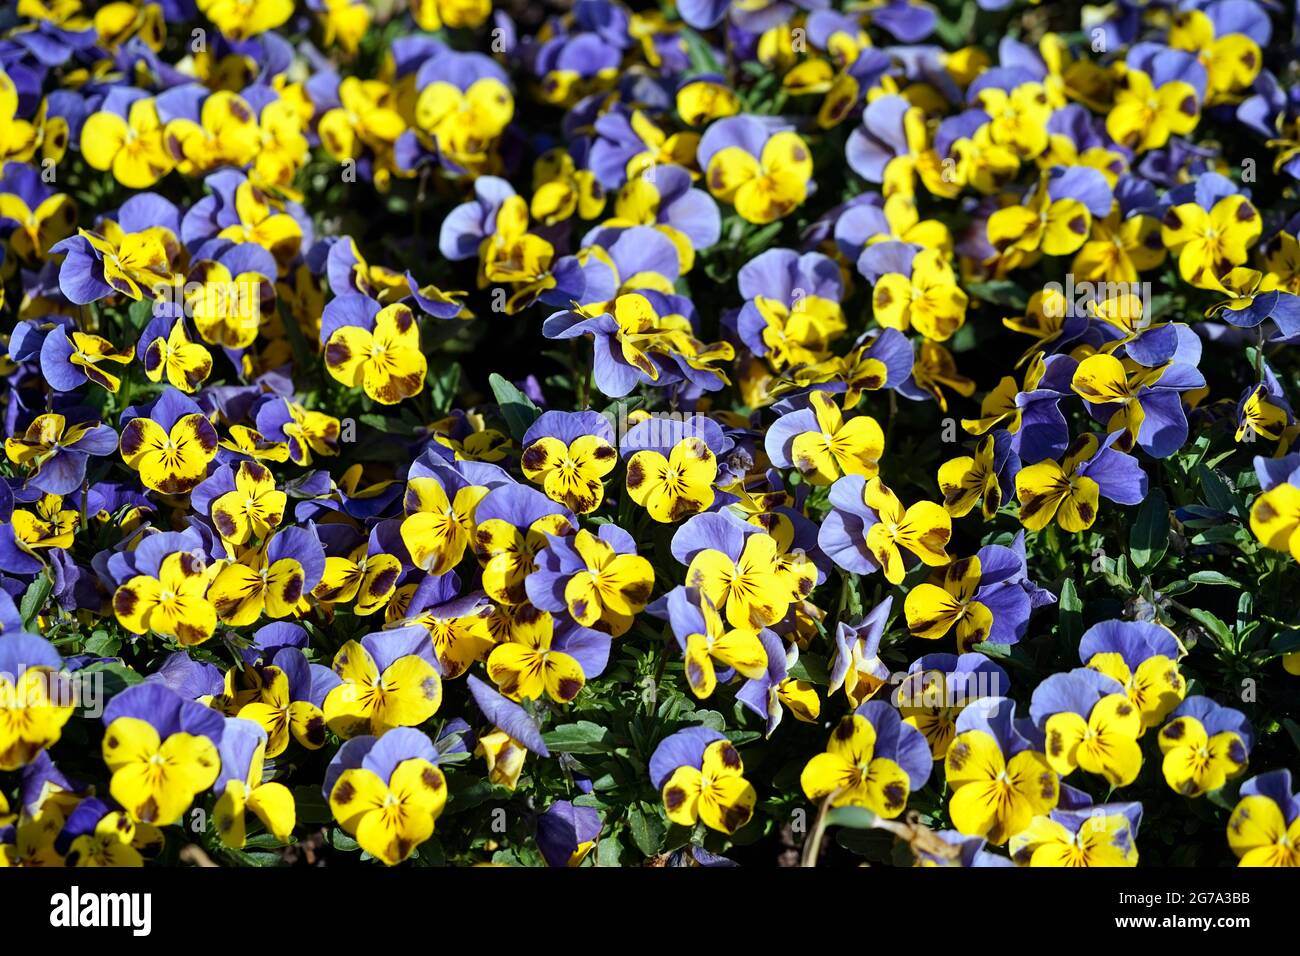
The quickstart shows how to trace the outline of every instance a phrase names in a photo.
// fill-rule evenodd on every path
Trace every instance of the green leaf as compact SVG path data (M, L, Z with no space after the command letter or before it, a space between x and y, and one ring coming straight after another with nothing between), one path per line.
M1194 608L1190 610L1190 615L1214 637L1224 649L1230 652L1235 651L1235 645L1231 629L1219 618L1210 611L1200 608Z
M292 788L298 822L307 824L318 823L327 823L331 821L332 815L329 807L319 786L311 785L303 785Z
M747 238L744 242L742 248L747 257L751 257L759 251L767 247L770 243L780 232L785 225L779 221L763 227Z
M596 865L603 867L618 867L622 865L623 847L615 832L599 840L597 848L597 854Z
M685 27L678 33L685 43L692 72L698 73L720 73L722 69L717 60L712 49L704 39L695 30Z
M1163 492L1157 489L1150 492L1139 509L1135 523L1130 533L1130 553L1134 566L1141 571L1149 571L1157 566L1166 553L1169 541L1170 525L1168 504Z
M285 864L284 858L280 854L266 851L249 853L241 851L227 850L238 862L242 866L262 868L266 867L281 866Z
M281 841L274 835L270 833L259 833L246 839L244 850L252 849L271 850L280 848L284 846L289 845ZM293 842L292 836L289 842Z
M1018 284L1008 279L998 279L985 282L968 283L965 288L970 296L988 303L1023 310L1027 305L1028 297Z
M153 318L155 304L152 299L143 298L132 303L127 311L128 319L133 329L141 332Z
M53 584L52 580L48 574L42 572L25 591L20 603L20 613L24 630L30 630L33 624L43 608L52 590Z
M1300 630L1291 630L1277 633L1270 642L1269 647L1270 651L1278 655L1286 654L1300 651Z
M330 843L334 848L344 852L351 852L360 849L360 845L357 841L340 829L336 827L331 831L330 838Z
M1198 465L1197 470L1198 479L1205 502L1211 507L1219 511L1240 516L1239 503L1236 496L1219 473L1203 465Z
M1068 578L1063 581L1059 598L1059 635L1067 657L1072 656L1081 639L1083 628L1083 605L1078 595L1076 587L1072 579Z
M553 753L588 754L605 753L613 751L616 745L612 737L604 727L590 721L580 721L558 726L543 737L548 749Z
M489 382L504 418L515 440L520 441L527 430L541 414L541 410L519 389L499 374L493 372L489 377Z
M660 850L666 831L665 827L657 812L647 804L643 802L634 805L629 809L628 818L629 830L638 849L648 858L656 855Z
M827 815L826 822L828 826L839 826L860 830L873 829L876 825L878 819L876 814L865 808L856 806L843 806L831 810Z
M1196 571L1188 576L1188 580L1195 584L1238 587L1242 586L1240 582L1217 571Z
M82 681L86 679L86 675L98 674L102 673L104 686L102 691L101 700L107 700L126 688L142 682L144 678L138 673L124 664L116 661L97 662L86 667L77 672Z
M1290 718L1283 718L1282 723L1297 750L1300 751L1300 725L1294 720Z
M824 686L830 683L824 657L816 654L809 653L801 655L796 663L790 668L788 676L797 680L803 680L815 684Z
M642 396L629 396L615 401L602 410L601 414L607 419L616 436L620 441L622 435L627 429L627 417L629 413L643 404Z
M120 651L122 642L120 638L114 636L103 630L96 630L85 642L83 646L84 653L100 657L115 657Z

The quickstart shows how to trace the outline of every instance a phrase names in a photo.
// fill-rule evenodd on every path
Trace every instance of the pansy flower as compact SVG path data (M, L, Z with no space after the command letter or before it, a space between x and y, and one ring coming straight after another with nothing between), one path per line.
M102 755L111 774L110 792L134 822L162 826L176 823L198 795L213 785L220 771L219 748L224 728L224 717L199 703L184 699L160 683L147 682L123 690L109 701L102 718L106 728L102 744Z
M888 241L866 247L858 261L858 269L874 286L872 297L873 315L880 326L905 332L914 329L930 340L941 342L950 338L965 323L968 295L959 287L954 271L941 249L922 249L907 243Z
M1250 525L1253 535L1266 547L1272 550L1291 554L1300 562L1300 496L1300 455L1292 454L1275 459L1258 456L1253 460L1262 491L1251 506Z
M509 640L498 643L487 658L487 672L503 695L514 700L536 700L544 695L558 703L570 703L583 688L588 678L598 676L606 664L609 647L609 637L580 627L560 630L554 617L544 610L518 615Z
M1254 4L1216 3L1207 5L1202 9L1179 10L1170 26L1168 40L1170 47L1195 54L1207 70L1206 106L1238 102L1259 74L1263 60L1262 47L1268 44L1272 34L1271 23L1264 9Z
M862 619L856 622L841 621L837 623L835 637L835 651L830 670L828 692L832 694L843 687L845 695L853 706L857 706L874 696L889 681L890 669L879 657L880 642L892 610L893 596L887 596Z
M499 64L484 54L449 51L425 61L416 77L418 92L414 115L416 128L435 147L440 160L454 172L485 172L491 151L515 114L515 101L505 73Z
M760 528L723 513L696 516L681 526L672 539L672 555L687 566L686 585L696 589L736 628L757 629L775 624L784 618L794 597L784 585L776 540Z
M1009 868L1015 865L1008 859L988 851L986 841L977 836L967 836L955 830L940 830L933 833L938 842L930 846L913 845L918 866L931 868L936 867L982 868L987 867Z
M326 367L336 380L350 387L363 386L368 396L383 404L393 404L418 393L423 386L428 364L419 347L419 329L410 308L400 303L381 308L373 300L360 296L345 296L334 300L327 309L321 326Z
M306 633L297 625L272 623L255 632L255 650L246 651L244 655L257 661L255 687L240 696L244 703L236 709L236 715L260 726L266 732L265 757L274 758L284 753L291 738L309 750L317 750L325 743L325 720L321 707L327 694L338 682L337 675L321 665L308 663L301 646L296 643L276 644L276 635L288 629L290 641L306 643ZM252 663L246 663L246 670L254 670Z
M334 656L332 668L342 681L326 695L322 709L329 728L344 738L367 732L380 736L394 727L411 727L422 723L438 710L442 699L442 683L435 664L427 631L423 627L412 626L368 635L359 641L347 641Z
M1069 429L1058 403L1071 392L1071 378L1078 365L1070 356L1033 353L1024 374L1023 388L1017 388L1014 378L1006 376L982 399L980 418L961 420L962 428L973 434L986 434L990 429L1002 427L1009 433L1009 448L1021 460L1032 463L1060 456L1069 444Z
M590 335L593 343L593 381L600 392L614 399L628 394L639 384L663 387L685 382L702 391L717 391L729 383L726 374L715 364L734 358L734 348L727 342L707 343L696 338L694 326L694 307L688 298L645 289L618 293L614 298L551 315L543 325L543 334L550 339L571 339Z
M366 852L390 866L404 861L433 835L435 824L447 800L446 782L434 744L427 735L400 727L382 737L360 736L346 742L331 761L323 787L334 817L345 831L353 836Z
M62 658L52 645L39 636L6 630L0 637L0 770L11 771L32 763L43 750L57 742L73 710L72 687L66 683Z
M788 249L769 249L744 265L738 275L739 289L745 301L737 318L737 330L742 340L757 355L767 355L776 369L816 361L825 353L829 344L844 332L846 326L840 303L844 293L840 270L832 260L819 253L807 253L801 256Z
M679 116L690 127L701 127L714 120L736 115L741 111L740 99L725 77L717 73L686 76L677 89L674 102Z
M944 413L948 407L945 389L950 389L960 396L968 397L976 391L976 382L960 373L951 352L942 345L927 338L918 346L909 379L898 387L899 392L906 397L920 401L933 399Z
M612 214L598 229L621 229L643 226L653 227L671 240L676 248L683 273L690 271L694 264L696 252L706 250L719 241L721 221L715 201L702 190L693 187L692 174L683 167L669 164L649 167L638 175L629 178L613 197ZM583 245L594 245L600 233L594 232L584 237Z
M1055 519L1064 531L1076 533L1091 527L1096 518L1100 496L1121 504L1139 504L1147 494L1147 476L1135 459L1111 448L1116 436L1101 439L1094 433L1085 433L1078 436L1067 451L1062 464L1050 459L1023 468L1016 474L1016 492L1021 505L1019 515L1021 523L1027 530L1041 530Z
M539 850L548 867L579 867L595 847L602 828L600 813L592 807L578 806L567 800L556 800L537 818L535 839Z
M607 419L598 413L549 411L543 413L526 431L521 442L523 450L520 461L525 477L544 488L548 497L564 505L576 514L586 514L599 508L604 492L603 478L617 463L618 458L613 431Z
M113 594L112 605L118 622L129 631L138 634L152 632L176 638L183 646L197 645L211 638L216 629L217 611L212 600L207 595L218 566L207 562L203 554L192 551L161 552L174 543L154 537L146 540L137 548L135 563L138 573L121 584Z
M1012 859L1021 865L1032 867L1135 867L1138 862L1136 839L1142 813L1141 803L1129 802L1066 809L1058 807L1045 816L1036 816L1025 830L1011 838L1008 848Z
M657 450L641 450L632 455L627 464L626 487L631 499L646 509L656 522L673 523L687 516L706 509L714 503L714 483L717 477L717 463L713 452L702 438L685 437L675 444L667 457Z
M550 755L536 722L520 705L499 694L484 682L471 675L467 677L468 688L476 706L494 730L478 737L475 753L485 758L489 782L515 790L529 752L545 757Z
M592 127L595 134L588 157L588 162L599 181L608 189L613 190L641 175L667 165L694 167L698 154L699 134L689 131L673 132L645 110L616 107L598 117ZM597 65L609 53L602 52L590 64Z
M48 494L67 495L82 487L89 458L110 455L116 448L116 434L111 427L92 420L70 425L63 414L47 413L36 416L21 434L5 439L5 452L10 461L28 471L27 484Z
M1164 147L1172 135L1185 135L1195 129L1200 117L1201 106L1198 100L1196 88L1184 80L1171 78L1167 82L1157 83L1156 78L1140 69L1122 67L1115 83L1114 103L1106 117L1106 130L1115 142L1139 153Z
M1047 761L1060 776L1067 776L1077 767L1104 777L1113 788L1126 786L1136 779L1142 765L1142 754L1138 740L1143 730L1140 712L1117 681L1097 671L1087 668L1077 668L1069 672L1054 674L1039 684L1031 699L1030 716L1045 735Z
M158 322L150 323L137 347L137 355L141 360L147 377L154 382L160 382L165 378L169 384L185 393L194 393L212 372L212 356L204 346L193 339L182 319L170 320L165 318Z
M1256 776L1245 782L1239 790L1240 798L1229 819L1227 834L1229 846L1239 859L1238 866L1261 867L1300 867L1300 798L1293 792L1290 770L1278 770Z
M154 825L132 819L128 813L99 798L91 797L80 802L68 815L61 829L44 851L48 854L57 855L62 853L62 865L72 867L142 867L146 859L153 859L162 851L165 841L162 832Z
M553 502L540 492L525 486L510 485L494 488L479 502L475 514L476 526L474 542L475 552L483 566L483 588L493 600L510 605L523 603L527 598L524 581L537 567L536 556L547 545L548 535L571 534L576 527L576 519L561 506Z
M1074 391L1088 403L1090 413L1106 424L1109 431L1121 433L1114 446L1118 451L1128 451L1136 444L1153 457L1162 458L1173 454L1186 440L1188 427L1182 405L1182 393L1205 387L1205 379L1194 366L1176 361L1154 369L1144 367L1130 359L1122 360L1108 354L1097 354L1084 359L1075 371L1072 384Z
M1003 428L981 436L971 454L949 459L939 467L938 483L943 496L943 506L953 518L959 518L969 513L978 505L984 521L991 521L1012 490L1015 473L1019 470L1019 460L1012 449L1011 434Z
M104 102L109 108L91 114L82 125L80 139L81 152L88 165L97 170L111 171L118 182L131 189L146 189L155 184L174 167L175 163L165 141L165 127L159 116L156 99L138 94L135 98L114 95ZM116 91L120 94L135 92L127 88Z
M667 596L666 607L674 636L685 657L685 672L688 685L698 699L708 699L720 681L726 683L737 673L751 679L763 676L767 671L768 659L757 629L746 627L739 628L727 626L711 600L696 588L678 587Z
M398 556L382 551L377 527L368 540L358 545L346 555L331 555L326 558L322 577L312 590L312 597L326 605L351 604L353 614L367 616L385 608L396 591L403 569L403 562Z
M336 93L337 104L321 113L317 127L322 147L337 161L357 160L363 156L367 149L381 157L391 153L407 125L397 107L394 91L382 80L348 76L338 82Z
M290 0L274 0L251 10L236 0L199 0L198 5L200 12L207 16L226 38L237 42L277 28L284 24L293 15L293 6Z
M1268 363L1261 361L1262 381L1244 391L1237 404L1237 429L1235 437L1238 442L1252 441L1256 435L1277 442L1293 423L1294 415L1281 383Z
M569 220L575 215L584 220L595 220L605 208L606 192L590 169L579 169L570 151L561 147L556 147L540 155L533 165L533 195L529 209L531 217L547 227Z
M172 257L168 246L176 239L164 230L148 227L142 222L140 230L130 231L119 225L112 229L107 222L100 226L104 233L84 229L51 247L50 253L65 253L65 258L59 268L59 289L70 302L81 305L119 294L136 301L157 297L159 290L173 284ZM143 194L136 199L148 197L142 205L157 216L163 207L170 207L174 216L174 207L152 194ZM137 218L153 218L146 213ZM128 209L125 204L119 215Z
M1162 220L1162 239L1166 247L1178 257L1179 272L1183 280L1201 288L1213 288L1217 279L1227 273L1231 267L1243 265L1247 260L1249 251L1261 235L1262 221L1259 213L1245 195L1223 195L1208 209L1196 202L1182 203L1167 209Z
M861 475L872 479L879 471L879 461L884 451L884 433L874 418L862 415L845 419L831 392L815 389L808 394L808 407L789 412L772 425L765 438L765 446L770 460L778 467L796 467L806 480L815 485L830 485L844 475Z
M179 171L184 175L200 175L223 166L245 166L254 160L261 144L261 139L257 116L246 100L235 91L217 90L202 98L188 96L189 90L182 88L162 94L159 100L160 112L168 118L165 129L167 148Z
M594 532L584 529L571 536L551 536L547 547L537 555L537 570L528 576L525 585L530 601L540 609L551 612L567 611L578 625L618 636L626 632L648 602L655 580L654 569L647 559L636 554L635 540L630 534L612 523L604 523Z
M1186 692L1186 681L1179 672L1178 661L1186 653L1177 638L1169 629L1152 622L1110 620L1099 622L1083 634L1079 646L1079 657L1085 666L1111 677L1124 686L1130 700L1140 711L1143 729L1159 725L1182 700Z
M864 393L885 390L899 390L911 374L914 359L913 344L896 328L864 332L856 341L853 349L844 357L830 356L823 361L790 369L786 373L795 387L822 386L831 391L838 391L842 385L844 408L849 409L856 407ZM774 396L785 390L784 380L773 389Z
M71 196L54 191L45 183L35 167L20 163L4 163L0 168L0 227L8 232L8 249L17 258L25 262L34 262L46 259L52 253L52 247L75 231L77 219L77 204ZM0 98L4 97L3 87L9 78L0 72ZM0 116L4 107L0 105Z
M1137 213L1122 216L1121 204L1117 201L1109 214L1101 218L1094 219L1090 235L1075 255L1071 268L1078 281L1133 283L1138 281L1140 274L1155 269L1165 261L1166 249L1161 238L1160 221L1153 216Z
M754 116L742 115L718 120L709 127L700 140L697 157L709 189L715 198L733 205L740 216L750 223L766 224L786 216L803 203L809 194L813 165L809 147L798 134Z
M803 769L800 782L806 796L813 800L829 799L831 806L860 806L890 820L903 812L910 794L922 788L929 779L932 763L928 744L920 732L902 721L897 710L883 701L868 701L838 723L828 741L826 752L813 757Z
M204 342L229 349L246 349L256 341L267 317L274 312L275 288L272 281L277 273L276 261L269 250L253 242L241 242L230 246L220 253L192 262L184 287L186 309ZM200 360L191 349L191 360Z
M878 477L867 480L862 486L862 501L878 518L866 531L866 547L891 584L900 584L905 572L904 550L929 566L943 566L950 560L945 549L951 537L951 520L946 511L933 502L923 501L905 507L893 492Z
M15 509L11 514L12 535L19 546L33 553L38 549L49 550L71 548L79 523L79 511L64 506L64 496L43 494L31 505L30 510L22 508Z
M45 338L40 353L41 370L46 381L57 391L73 391L84 386L89 381L115 394L122 384L119 375L109 371L114 365L128 365L132 360L132 351L129 347L119 348L101 336L79 331L68 332L62 325L56 325Z
M1025 570L1023 538L1014 549L999 545L987 545L971 558L955 560L935 575L940 583L921 582L908 592L904 608L909 630L916 636L928 639L940 638L955 626L958 652L965 652L974 644L985 641L1003 645L1016 643L1025 632L1034 603L1031 595L1037 588L1028 580Z
M868 480L859 475L847 475L831 486L829 498L831 509L824 519L818 532L818 546L835 564L852 573L869 574L882 568L881 556L891 564L888 574L891 583L901 582L905 573L899 545L932 566L942 566L949 560L944 549L951 535L951 521L940 506L929 502L920 502L911 509L904 509L892 492L876 478ZM878 533L871 530L883 521L879 508L889 512L889 524Z
M404 611L402 625L421 625L429 633L442 677L448 680L460 677L475 662L485 659L497 642L488 624L494 608L481 591L459 596L459 581L454 573L427 577L417 586Z
M221 769L213 788L219 795L214 810L214 822L217 833L223 844L234 849L242 849L246 842L245 812L252 811L269 833L279 842L286 843L296 823L296 809L293 795L285 785L274 781L263 782L267 737L264 729L251 721L227 717L219 748Z
M272 471L257 461L241 461L236 467L222 466L194 492L192 501L197 508L207 511L223 541L232 546L243 546L254 540L265 541L282 523L287 502L287 494L277 489Z
M1107 215L1113 198L1104 178L1097 170L1077 166L1057 169L1042 180L1023 204L1010 205L992 213L987 220L987 239L999 255L1002 268L1009 270L1031 265L1042 255L1061 256L1078 252L1090 233L1094 214Z
M323 30L322 43L327 50L337 45L350 56L355 54L370 24L373 13L371 8L357 0L308 0L308 7L315 12L321 22Z
M139 473L141 481L146 487L164 494L184 494L199 484L207 474L208 465L216 455L218 442L216 431L196 404L177 390L169 388L149 408L148 415L138 414L126 421L121 430L119 449L124 462Z
M984 655L976 653L958 654L929 654L915 660L893 694L893 702L906 723L920 731L929 743L933 759L938 761L943 759L957 732L957 719L965 708L981 698L1004 696L1009 687L1009 678L1004 670Z
M660 742L649 761L650 781L660 791L669 821L690 827L701 821L711 829L730 835L746 825L752 817L757 798L754 788L744 777L743 761L734 745L721 734L706 727L691 727L671 735Z
M1025 721L1016 721L1014 703L1002 697L982 698L964 709L957 719L957 733L945 754L945 775L953 796L948 811L955 828L966 835L981 836L995 845L1005 844L1009 838L1027 829L1034 817L1046 814L1056 807L1060 794L1060 782L1042 750L1042 740Z
M1222 706L1203 696L1188 697L1175 709L1157 735L1161 752L1164 756L1162 767L1166 782L1175 792L1187 797L1196 797L1218 789L1245 769L1254 741L1254 733L1245 715L1234 709Z
M747 679L736 694L736 701L764 721L764 738L771 738L781 723L785 709L789 709L796 719L805 723L816 723L821 713L821 701L815 686L811 681L792 676L791 672L798 665L800 649L798 643L789 643L773 629L762 629L758 636L765 654L766 668L759 676Z
M236 626L253 624L265 613L272 618L282 618L297 613L304 598L321 581L325 568L325 555L314 528L290 527L280 531L260 544L239 550L235 560L222 562L208 590L208 599L223 622Z
M444 574L459 564L471 540L477 506L489 491L487 487L471 483L460 472L450 468L442 468L434 475L411 475L403 501L406 516L401 525L400 534L415 565L435 576Z

